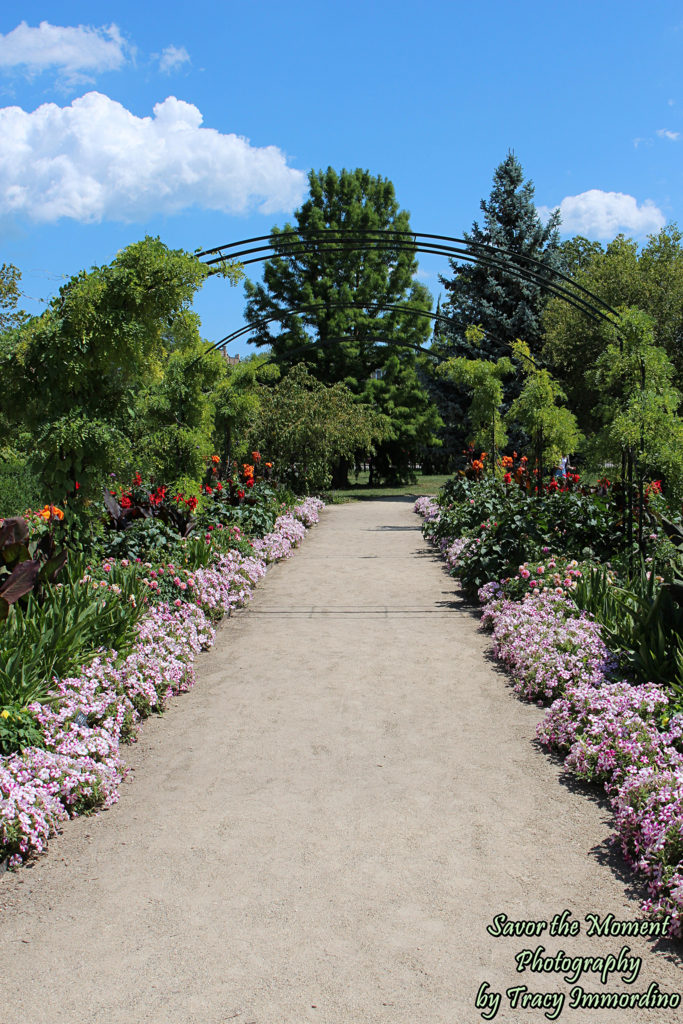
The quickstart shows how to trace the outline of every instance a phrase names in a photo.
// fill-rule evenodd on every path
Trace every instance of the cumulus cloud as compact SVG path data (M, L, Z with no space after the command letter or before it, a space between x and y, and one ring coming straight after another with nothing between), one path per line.
M638 236L659 231L666 225L666 218L653 201L648 199L639 205L636 199L628 194L592 189L578 195L564 197L559 206L562 220L561 229L563 233L576 234L599 240L611 239L621 232L633 234ZM539 207L539 215L547 219L553 211L548 207Z
M672 141L677 141L680 137L680 133L670 130L660 129L655 132L660 137L665 138Z
M196 106L171 96L155 105L152 116L139 117L102 93L90 92L62 108L50 102L29 113L15 106L0 109L0 214L25 216L36 222L53 222L65 217L83 222L143 220L158 214L172 214L194 206L229 213L243 213L257 205L260 212L290 211L301 201L307 185L304 172L288 167L285 155L276 146L254 147L245 138L202 127L202 114Z
M162 73L170 73L176 70L184 64L190 62L190 57L185 47L178 47L170 45L163 50L159 60L159 68Z
M0 34L0 67L7 70L21 69L30 76L54 68L72 82L89 80L88 73L117 70L126 62L125 43L116 24L98 28L81 25L77 27L54 26L43 20L38 27L31 27L24 21L6 35Z

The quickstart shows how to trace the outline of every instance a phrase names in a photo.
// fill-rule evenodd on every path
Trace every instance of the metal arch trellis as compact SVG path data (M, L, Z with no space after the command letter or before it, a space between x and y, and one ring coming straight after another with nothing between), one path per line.
M416 307L385 303L325 302L327 303L306 304L281 311L274 315L256 321L252 321L216 342L212 344L205 350L205 354L226 347L233 342L271 323L282 320L290 316L305 315L319 310L342 309L356 309L379 312L387 310L419 316L446 323L451 323L446 315L432 312ZM404 345L404 347L413 347L427 355L434 357L436 353L432 350L420 346ZM291 351L310 350L325 342L312 342Z
M362 251L426 253L490 267L527 282L541 286L544 290L573 306L593 320L602 320L616 328L613 318L619 319L619 313L596 294L575 282L572 278L534 258L504 248L455 237L415 232L403 232L390 230L348 231L328 228L309 234L305 240L295 231L253 237L195 252L196 256L208 266L218 265L228 260L235 260L244 266L265 261L274 257L294 257L318 251L321 255L348 251L349 247ZM561 281L571 286L571 291ZM509 262L511 256L516 262Z
M485 266L541 287L549 294L562 300L595 322L606 322L616 333L621 348L624 339L619 330L620 314L599 296L576 282L569 276L532 257L498 246L457 237L430 233L373 229L365 231L326 228L303 237L296 230L252 237L194 253L209 267L234 259L243 266L263 262L273 257L296 257L314 252L321 255L347 251L351 247L359 251L383 251L389 254L403 252L439 255L461 262ZM211 346L208 350L220 348L257 328L285 316L306 312L300 308L247 325ZM632 451L628 449L629 477L627 510L629 545L632 537L633 513L630 477L632 472ZM449 317L420 310L418 314L449 323ZM332 304L324 303L314 308L332 308ZM409 307L395 307L406 311L417 312ZM308 349L315 347L313 343L301 348ZM487 331L489 337L496 337Z

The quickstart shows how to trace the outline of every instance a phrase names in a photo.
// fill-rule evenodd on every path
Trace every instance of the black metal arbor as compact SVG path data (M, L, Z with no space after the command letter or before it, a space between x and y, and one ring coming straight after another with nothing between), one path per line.
M230 260L246 266L264 262L274 257L291 259L316 253L320 255L349 252L381 251L389 254L402 252L430 254L487 267L540 287L551 296L561 299L596 323L606 323L613 329L622 345L619 313L599 296L576 282L569 276L534 258L500 247L456 237L430 233L374 229L363 231L326 228L303 237L297 231L289 231L243 239L196 252L195 256L211 268ZM451 324L447 316L412 307L373 302L369 304L355 303L326 303L303 305L247 324L214 343L207 351L219 349L271 323L294 315L305 316L321 309L358 308L373 311L393 310ZM633 456L630 450L622 461L622 476L626 485L626 506L629 542L633 531ZM438 360L438 356L434 351L410 344L391 341L391 345L415 348ZM317 342L318 347L339 343L343 338L332 338ZM300 347L307 352L316 347L315 342ZM639 502L642 509L642 492Z
M282 232L240 240L197 252L196 256L209 267L217 267L229 260L238 262L243 266L264 262L274 257L294 259L300 256L314 254L322 255L355 251L381 251L389 254L403 252L432 254L489 267L542 288L549 294L562 299L596 321L602 320L614 326L613 316L618 319L618 313L597 295L575 282L572 278L534 258L496 246L468 241L462 238L417 232L405 232L390 230L347 231L340 229L327 228L303 237L296 231ZM219 348L263 324L261 320L215 343L214 347ZM380 310L380 305L372 302L371 307ZM282 317L298 311L289 310Z
M483 266L540 287L551 296L561 299L595 322L609 324L622 342L619 330L619 313L595 293L577 283L569 276L534 258L500 247L453 236L419 232L376 229L361 231L326 228L303 236L294 231L251 237L194 253L206 266L218 268L225 261L234 261L246 266L264 262L275 257L295 260L300 256L372 251L381 251L390 254L402 252L431 254ZM321 309L354 308L376 311L393 310L450 324L449 317L413 307L374 303L326 303L303 305L247 324L212 344L207 351L219 349L275 321L281 321L293 315L305 316ZM627 514L631 535L633 518L632 499L632 457L630 452L628 461ZM300 347L305 351L340 342L343 338L333 338ZM419 346L391 341L392 346L416 348L437 359L437 353Z

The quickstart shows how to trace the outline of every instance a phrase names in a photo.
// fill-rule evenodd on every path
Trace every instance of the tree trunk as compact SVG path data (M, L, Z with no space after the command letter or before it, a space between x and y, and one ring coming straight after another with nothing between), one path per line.
M332 481L332 487L335 489L345 489L349 487L349 481L348 477L349 471L349 461L341 456L333 468Z

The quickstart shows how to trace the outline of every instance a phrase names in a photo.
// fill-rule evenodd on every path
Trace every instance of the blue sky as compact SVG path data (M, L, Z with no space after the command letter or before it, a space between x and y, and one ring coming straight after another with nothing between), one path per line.
M641 241L668 222L683 224L683 8L679 2L631 2L506 0L401 2L229 0L187 3L31 3L0 13L0 262L14 262L23 272L24 307L36 313L71 273L110 261L119 249L149 233L188 250L267 233L274 224L283 224L305 195L308 169L361 167L390 178L415 230L460 236L479 215L479 201L488 195L494 169L512 147L535 186L538 207L562 209L564 234L580 233L606 241L621 231ZM212 280L196 298L205 337L213 341L243 324L243 290ZM420 275L436 296L445 261L423 256Z

